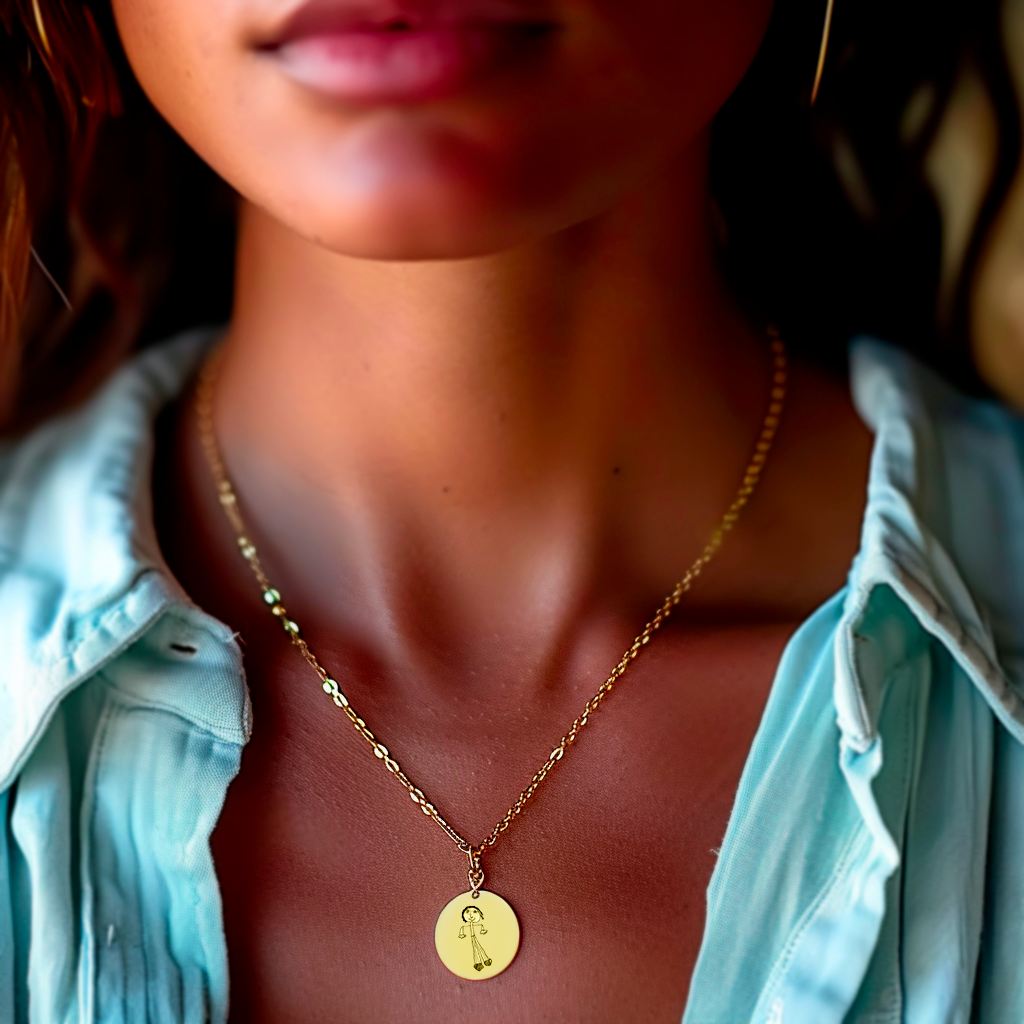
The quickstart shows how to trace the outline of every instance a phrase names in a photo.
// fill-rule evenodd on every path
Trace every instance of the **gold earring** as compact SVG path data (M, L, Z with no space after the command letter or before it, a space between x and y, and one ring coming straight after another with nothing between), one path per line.
M39 0L32 0L32 6L34 18L41 42L47 56L52 58L53 54L48 37L41 9L40 10Z
M811 107L815 104L822 80L829 44L835 0L828 0L827 5L823 32L817 67L810 100Z

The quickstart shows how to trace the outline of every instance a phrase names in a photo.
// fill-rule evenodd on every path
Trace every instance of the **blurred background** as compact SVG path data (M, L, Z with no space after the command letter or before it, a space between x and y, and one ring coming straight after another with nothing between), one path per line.
M967 392L1000 396L1024 409L1024 173L1021 169L1022 110L1024 106L1024 0L836 0L833 36L818 104L809 110L809 85L825 0L778 0L766 43L746 80L717 118L711 182L720 213L723 259L737 294L755 316L775 321L797 349L842 370L849 338L866 333L906 346Z
M938 315L948 320L952 296L962 272L973 229L996 174L999 152L999 117L976 60L967 55L958 72L947 109L926 160L925 171L941 209L943 228L942 267ZM1001 206L992 223L975 268L969 327L972 353L981 378L1004 397L1024 410L1024 168L1018 166L1009 180ZM1010 76L1019 109L1024 108L1024 0L1004 0L1001 23Z

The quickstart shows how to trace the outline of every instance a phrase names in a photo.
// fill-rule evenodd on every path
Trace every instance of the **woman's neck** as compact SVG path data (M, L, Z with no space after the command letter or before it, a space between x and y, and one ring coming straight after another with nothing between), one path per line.
M738 316L720 280L710 234L703 141L681 157L673 173L609 212L548 240L506 253L454 262L388 263L339 256L295 235L250 205L242 213L236 305L219 380L215 419L225 455L250 520L280 575L322 609L325 619L382 640L415 634L440 650L472 648L474 638L521 635L524 643L557 642L558 630L584 607L602 607L611 594L646 606L684 570L731 499L758 425L768 387L768 360L760 340Z

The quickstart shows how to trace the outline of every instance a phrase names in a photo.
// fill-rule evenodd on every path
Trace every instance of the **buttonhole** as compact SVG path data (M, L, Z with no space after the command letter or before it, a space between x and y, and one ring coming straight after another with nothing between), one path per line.
M106 937L106 944L108 948L113 945L116 935L115 925L112 923L108 925Z
M177 652L192 655L197 654L197 648L193 646L184 644L174 643L170 644L171 649Z

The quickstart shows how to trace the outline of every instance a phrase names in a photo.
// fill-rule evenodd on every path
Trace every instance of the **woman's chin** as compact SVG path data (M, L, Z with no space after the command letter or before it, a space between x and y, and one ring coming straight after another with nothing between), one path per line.
M544 235L542 231L531 232L525 226L508 223L505 218L438 216L431 210L407 209L404 214L391 208L374 215L373 211L361 211L355 216L343 218L334 217L312 218L308 225L291 223L286 226L320 247L336 254L361 259L401 262L448 261L485 257L514 249Z
M288 228L330 250L350 256L386 260L449 260L476 257L508 250L545 234L558 225L549 224L550 197L525 194L508 170L508 159L453 133L364 132L355 131L325 159L307 161L305 168L295 162L291 171L307 185L297 190L284 210L271 201L261 204Z

